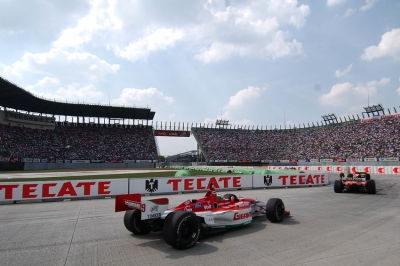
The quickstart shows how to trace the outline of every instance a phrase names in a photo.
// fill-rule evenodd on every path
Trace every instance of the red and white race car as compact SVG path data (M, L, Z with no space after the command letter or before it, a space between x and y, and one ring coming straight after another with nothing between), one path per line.
M242 226L251 223L254 216L265 215L271 222L275 223L282 222L286 215L290 215L289 211L285 210L285 206L282 200L278 198L272 198L266 203L250 198L238 197L233 194L218 195L212 186L203 198L195 199L189 199L175 207L171 208L167 207L169 202L168 198L160 198L141 201L141 194L129 194L116 196L115 207L115 212L125 211L124 222L126 228L135 235L141 235L149 233L151 231L162 231L162 235L167 244L179 249L184 249L192 247L197 241L200 235L213 231L213 229L227 229Z

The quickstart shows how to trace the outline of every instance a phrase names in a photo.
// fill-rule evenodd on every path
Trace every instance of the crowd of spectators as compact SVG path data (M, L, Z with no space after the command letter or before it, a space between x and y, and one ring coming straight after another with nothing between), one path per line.
M152 127L145 126L125 128L119 127L57 126L54 130L38 129L0 124L0 150L12 157L19 158L45 158L49 160L63 159L76 160L157 160L157 149L154 136L152 131Z
M210 160L296 160L330 158L399 157L400 153L400 117L387 117L383 119L373 119L364 123L358 123L337 124L318 127L284 130L254 130L232 129L200 128L193 129L193 133L204 155ZM16 158L45 158L49 160L63 159L76 160L156 160L158 153L152 126L114 127L78 126L58 126L53 130L38 129L0 124L0 151Z
M330 158L354 158L377 157L400 157L400 118L396 117L387 117L384 119L372 119L371 121L362 123L361 122L344 124L337 124L311 128L282 130L267 130L213 129L198 128L193 131L202 151L208 159L213 160L296 160Z

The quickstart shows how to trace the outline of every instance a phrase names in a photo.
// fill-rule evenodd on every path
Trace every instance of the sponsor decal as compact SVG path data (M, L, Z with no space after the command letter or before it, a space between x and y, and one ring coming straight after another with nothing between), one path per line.
M179 184L183 183L183 190L187 191L190 190L204 190L212 186L216 189L225 188L241 188L242 186L240 182L241 180L241 176L236 176L232 177L230 176L226 177L222 176L223 177L211 177L207 182L207 178L200 177L195 179L191 178L177 179L179 178L170 179L165 183L172 185L172 191L179 191Z
M193 207L194 208L201 208L203 205L200 203L196 203L198 204L194 204Z
M245 212L247 213L240 214L237 212L235 212L234 216L234 220L237 220L246 219L250 217L252 217L252 213L250 212Z
M246 202L245 203L241 203L238 205L241 209L241 207L246 207L250 206L250 203Z
M305 185L324 184L325 182L325 175L323 174L317 174L311 175L311 174L307 176L305 175L290 175L292 176L287 175L283 176L279 176L278 179L282 180L282 185Z
M186 205L190 204L190 202L192 201L188 200L183 203Z
M204 205L204 209L207 210L211 209L213 207L210 205Z
M15 197L20 197L23 199L52 198L59 197L77 197L79 193L83 193L83 196L90 196L93 192L97 190L97 195L108 195L111 193L110 188L111 181L86 181L74 182L68 181L66 182L55 182L27 183L23 184L13 183L15 184L0 183L0 191L4 191L4 200L12 199ZM20 188L20 186L22 190L20 195L14 195L14 189Z
M145 204L141 204L140 202L136 202L127 200L125 200L125 205L131 208L137 209L143 211L141 212L145 212Z
M272 175L266 175L268 176L264 176L264 183L267 187L268 186L272 185Z
M159 206L157 205L153 205L150 209L151 212L154 213L158 212L159 208Z
M188 207L184 207L186 208L183 210L190 212L192 212L192 208Z
M147 217L149 219L156 218L160 218L161 217L161 213L151 213L153 214L148 214Z
M158 190L158 180L150 179L151 180L146 180L145 189L147 191L151 193L152 193Z

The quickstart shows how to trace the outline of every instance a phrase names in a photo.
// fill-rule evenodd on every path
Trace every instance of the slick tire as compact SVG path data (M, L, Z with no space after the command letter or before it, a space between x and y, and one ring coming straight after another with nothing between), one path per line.
M370 194L376 194L376 185L374 180L368 180L366 184L367 193Z
M337 193L342 193L343 189L343 185L341 180L335 180L334 183L334 192Z
M144 224L142 220L141 219L141 211L139 210L128 210L130 211L126 211L124 218L124 224L127 229L131 232L136 235L142 235L146 234L150 232L151 228Z
M368 181L371 180L370 174L366 174L365 178L367 182Z
M273 223L278 223L283 221L285 212L285 206L282 200L278 198L273 198L269 199L266 205L266 213L267 219Z
M196 244L200 234L201 228L200 222L198 218L195 214L191 212L181 211L176 211L170 213L166 218L163 226L162 235L166 243L174 248L179 249L186 249L191 247Z

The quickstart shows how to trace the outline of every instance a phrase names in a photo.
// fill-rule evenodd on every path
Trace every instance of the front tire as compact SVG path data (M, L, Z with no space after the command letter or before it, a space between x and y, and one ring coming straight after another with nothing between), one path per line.
M266 205L266 215L269 221L270 221L273 223L275 223L282 222L284 218L285 212L285 206L282 200L278 198L273 198L269 199Z
M166 243L177 249L186 249L191 247L196 244L200 234L201 227L200 222L198 218L195 214L191 212L181 211L176 211L170 213L166 218L163 226L162 235Z
M340 180L335 180L334 185L334 192L337 193L342 193L343 187L342 181Z
M150 232L151 228L145 224L144 223L141 219L141 212L142 211L134 209L136 210L132 210L126 211L124 218L124 224L127 229L131 232L136 235L142 235L146 234Z

